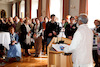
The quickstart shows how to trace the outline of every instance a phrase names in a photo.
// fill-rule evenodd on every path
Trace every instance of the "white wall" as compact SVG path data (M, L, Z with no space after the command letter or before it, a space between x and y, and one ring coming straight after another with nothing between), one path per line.
M70 0L70 12L69 10L70 13L69 14L73 16L78 16L79 14L79 6L80 0Z
M5 17L10 17L11 15L11 4L6 4L0 3L0 13L3 8L6 12L6 14L7 16ZM0 16L1 18L1 13Z

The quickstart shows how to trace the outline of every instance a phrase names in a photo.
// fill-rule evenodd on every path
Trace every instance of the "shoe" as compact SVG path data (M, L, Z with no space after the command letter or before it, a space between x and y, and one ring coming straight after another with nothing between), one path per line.
M47 56L47 54L44 55Z
M19 62L20 61L20 57L16 57L16 61Z
M9 58L7 56L5 59L6 62L9 62Z
M25 56L25 54L22 55Z
M31 56L31 53L27 53L28 56Z
M32 56L35 57L40 57L38 55L34 55L36 56Z

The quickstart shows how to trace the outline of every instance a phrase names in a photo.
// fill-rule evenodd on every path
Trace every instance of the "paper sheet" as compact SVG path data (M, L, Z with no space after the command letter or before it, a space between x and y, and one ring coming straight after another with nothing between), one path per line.
M63 46L64 47L68 47L70 45L64 44L52 44L52 46L56 51L61 52L62 51L60 47Z

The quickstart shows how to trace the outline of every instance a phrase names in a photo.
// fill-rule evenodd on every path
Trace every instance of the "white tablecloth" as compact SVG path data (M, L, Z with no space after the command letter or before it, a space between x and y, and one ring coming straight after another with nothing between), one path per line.
M9 50L10 38L10 33L8 32L0 32L0 44L4 45L3 46Z

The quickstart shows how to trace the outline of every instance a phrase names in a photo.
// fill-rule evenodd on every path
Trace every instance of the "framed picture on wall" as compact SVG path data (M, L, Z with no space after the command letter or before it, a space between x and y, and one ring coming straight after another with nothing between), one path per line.
M6 18L6 11L5 10L1 10L0 15L1 13L1 18Z

